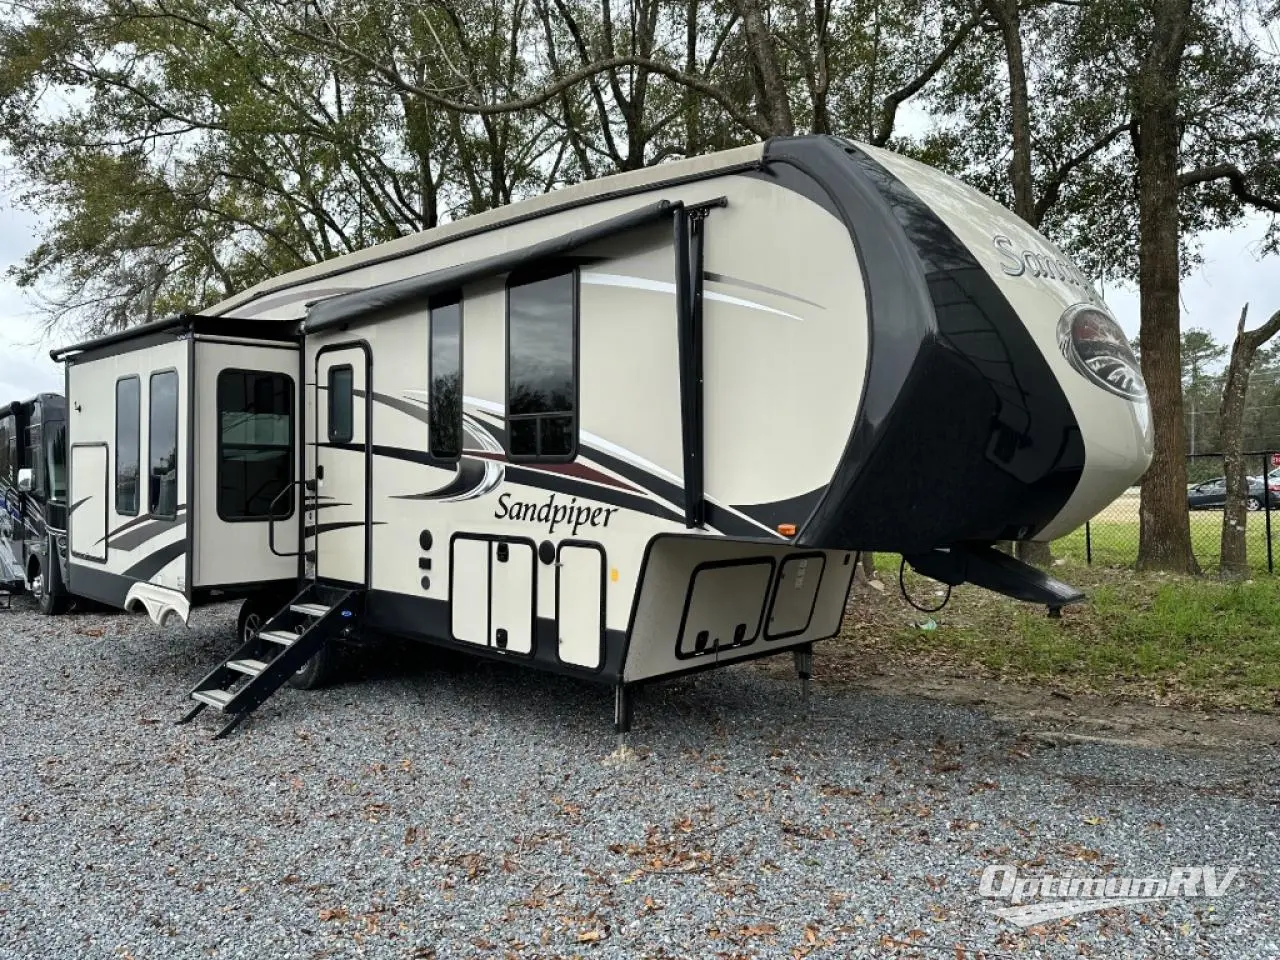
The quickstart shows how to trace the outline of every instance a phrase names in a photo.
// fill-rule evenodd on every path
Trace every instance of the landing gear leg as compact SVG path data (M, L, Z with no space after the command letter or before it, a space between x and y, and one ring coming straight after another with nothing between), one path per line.
M627 740L631 727L633 715L633 689L625 684L618 684L615 688L615 732L618 738L618 751L624 751L627 746Z
M796 673L801 682L801 697L806 716L811 712L811 684L813 657L812 644L805 644L795 649L793 654Z

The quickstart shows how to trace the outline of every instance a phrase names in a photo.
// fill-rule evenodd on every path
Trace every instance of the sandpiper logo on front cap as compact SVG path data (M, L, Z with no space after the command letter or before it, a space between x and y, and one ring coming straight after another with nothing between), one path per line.
M1146 401L1147 391L1138 362L1119 324L1105 312L1092 304L1080 303L1068 308L1060 318L1057 331L1058 345L1071 366L1099 387L1132 401Z
M1052 280L1077 288L1092 301L1099 302L1099 297L1089 280L1069 261L1045 251L1028 249L1019 250L1011 238L1002 234L992 236L993 245L1001 256L1001 271L1009 277L1027 277Z

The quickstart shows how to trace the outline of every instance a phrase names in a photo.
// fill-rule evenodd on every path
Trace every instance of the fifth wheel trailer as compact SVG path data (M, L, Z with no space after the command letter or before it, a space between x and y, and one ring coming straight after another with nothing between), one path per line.
M75 373L118 355L177 370L179 482L190 523L169 567L77 554L74 545L119 536L120 523L153 523L109 511L82 537L72 516L72 585L95 578L115 598L167 597L184 618L196 591L218 585L200 574L205 565L256 565L280 587L294 574L295 598L244 622L243 647L195 686L193 714L212 705L234 726L296 670L326 655L335 637L382 632L607 683L616 688L618 728L628 724L627 690L649 680L791 650L802 667L813 642L837 633L859 550L898 551L921 572L1059 608L1080 594L992 548L998 539L1053 539L1083 523L1146 469L1152 442L1145 388L1124 336L1091 285L1057 248L1006 210L955 180L895 154L828 136L782 139L577 185L296 271L256 286L154 335L184 331L182 344L86 344L67 350L71 401L81 389ZM273 501L237 539L216 532L215 487L227 453L202 432L225 428L208 407L222 369L262 369L236 352L288 345L275 352L296 385L295 474L276 474ZM113 475L111 405L103 405L89 432L72 412L72 499ZM123 360L85 385L104 397L128 371ZM136 481L152 501L166 476L154 463ZM229 346L202 369L202 338ZM945 464L945 485L927 465Z

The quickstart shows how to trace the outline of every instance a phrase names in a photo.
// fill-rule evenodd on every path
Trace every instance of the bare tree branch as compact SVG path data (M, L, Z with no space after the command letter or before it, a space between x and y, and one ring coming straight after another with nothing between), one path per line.
M986 12L978 5L923 71L909 83L886 96L882 101L880 121L871 142L877 146L885 146L892 135L898 109L903 103L922 90L945 65L965 41L981 21Z
M1264 197L1251 189L1248 182L1249 176L1236 165L1229 163L1221 163L1185 172L1179 175L1178 184L1180 188L1226 179L1230 183L1231 192L1242 202L1255 207L1275 213L1280 213L1280 199ZM1280 159L1261 165L1265 167L1280 167Z
M772 132L766 119L745 112L729 93L716 85L652 58L634 55L613 56L590 63L561 77L532 94L504 101L485 103L460 100L446 96L408 80L394 66L381 62L343 40L334 30L328 36L285 22L284 29L329 51L350 58L376 74L395 89L421 98L441 109L459 114L481 117L515 113L540 107L575 86L597 75L625 67L643 68L696 91L716 102L735 123L762 138L768 137ZM245 0L235 0L236 7L252 17Z

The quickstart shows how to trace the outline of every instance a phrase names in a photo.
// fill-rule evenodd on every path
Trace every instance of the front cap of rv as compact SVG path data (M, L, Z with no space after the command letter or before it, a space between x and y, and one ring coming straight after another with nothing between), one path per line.
M1083 524L1137 481L1151 462L1153 437L1147 393L1137 361L1121 329L1090 282L1057 247L1008 210L978 192L929 167L893 153L859 145L925 203L967 247L996 284L1038 346L1064 394L1079 425L1085 453L1084 468L1076 488L1061 510L1034 537L1038 540L1052 540Z

